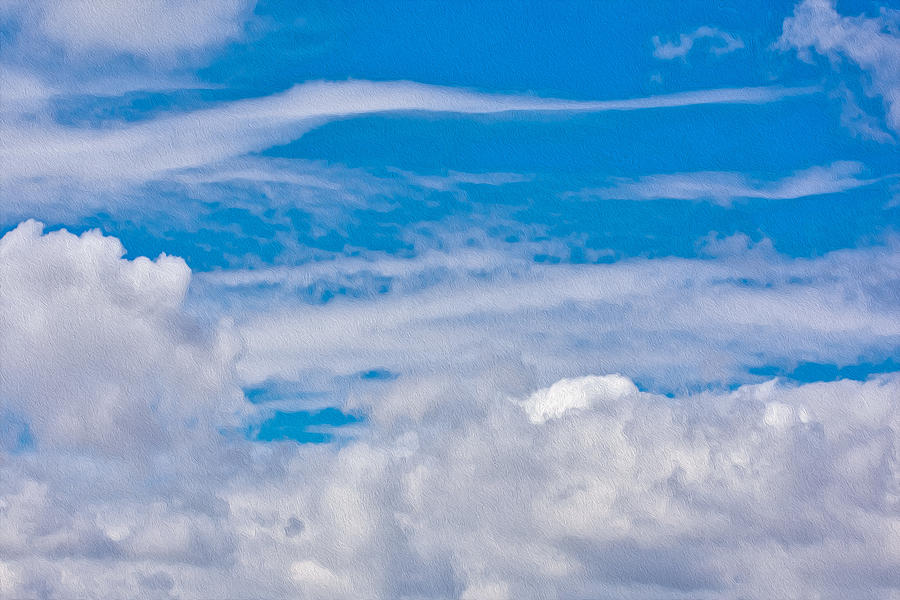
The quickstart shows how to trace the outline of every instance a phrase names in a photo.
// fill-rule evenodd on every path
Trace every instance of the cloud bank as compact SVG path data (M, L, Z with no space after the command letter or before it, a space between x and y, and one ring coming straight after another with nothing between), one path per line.
M118 241L95 234L44 233L30 221L0 239L3 295L0 393L30 431L31 441L5 440L0 467L0 569L3 595L100 598L113 596L172 597L426 598L655 597L668 598L887 597L899 587L900 555L896 550L898 395L897 375L790 387L776 380L727 392L666 396L642 392L625 376L609 374L560 379L548 386L497 387L482 379L391 381L384 400L369 407L365 429L339 446L260 445L226 432L244 403L234 386L235 347L227 341L228 325L192 323L180 300L190 274L178 258L122 260Z
M114 72L116 90L148 89L125 78L167 77L240 36L254 3L234 0L81 3L61 0L39 5L17 1L0 7L0 18L16 13L0 65L0 187L4 227L20 214L76 213L83 198L95 207L141 198L110 221L142 244L155 234L173 247L247 253L250 269L194 273L178 256L132 257L117 239L93 230L77 235L29 220L0 237L0 598L83 598L522 599L533 598L893 598L900 594L900 468L900 373L799 385L761 375L804 362L859 366L900 349L900 252L890 229L871 226L865 245L797 259L758 232L699 240L695 258L633 258L606 265L591 261L617 256L596 243L628 218L566 235L568 215L551 194L545 205L530 198L555 176L585 184L558 165L555 172L524 175L504 166L441 171L438 175L252 156L335 120L382 113L447 113L533 120L548 112L629 111L721 104L762 104L818 92L818 87L743 87L598 102L488 93L402 81L312 81L275 94L261 86L257 97L130 122L98 117L96 127L62 125L52 108L59 97L103 87L104 72ZM773 177L732 171L699 171L611 162L637 175L582 194L602 199L707 201L725 206L746 198L782 202L857 189L896 177L870 175L862 163L813 155ZM848 19L827 2L805 0L785 23L781 46L864 70L894 129L897 11ZM307 445L253 438L275 412L325 408L354 422L344 429L321 421L306 431L334 435L334 443ZM701 45L721 55L743 46L739 37L703 26L672 41L654 40L657 59L685 58ZM879 119L865 113L848 89L842 119L867 136L885 141ZM340 230L358 218L378 230L371 245ZM647 222L631 238L647 244L675 227ZM466 196L475 187L511 191L495 205ZM830 221L799 211L798 237ZM280 243L299 264L274 264L269 250ZM552 143L530 150L540 165ZM652 211L661 204L607 203ZM328 206L327 218L313 219L308 212ZM171 216L181 201L197 203Z
M846 364L879 347L883 352L898 346L897 307L890 297L899 277L892 246L835 252L817 259L789 259L774 253L766 242L752 247L745 236L712 242L708 251L718 259L635 259L607 265L543 265L486 255L480 260L461 257L434 285L404 293L403 278L395 286L398 291L355 302L348 298L313 306L286 298L238 322L247 345L238 369L247 382L258 383L273 378L301 379L322 372L346 376L378 365L417 379L452 372L453 378L494 377L501 387L521 380L539 386L592 369L619 373L673 391L714 381L746 381L747 367L799 360ZM313 266L307 277L343 284L347 275L339 263L329 276L324 265ZM301 266L295 276L276 270L271 283L307 282ZM430 257L406 278L425 278L438 261ZM261 280L243 272L231 281L244 291ZM378 278L379 265L370 263L352 267ZM219 283L228 283L224 273L217 275Z

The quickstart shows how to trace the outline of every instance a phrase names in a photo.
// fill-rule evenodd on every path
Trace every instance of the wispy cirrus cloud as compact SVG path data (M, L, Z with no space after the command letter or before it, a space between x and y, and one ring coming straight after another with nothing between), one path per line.
M526 369L539 385L594 365L647 381L658 381L675 386L740 377L746 365L798 356L805 360L846 361L874 344L889 349L900 339L900 329L893 323L898 308L888 299L899 268L890 248L843 251L812 260L790 259L775 253L767 242L752 247L745 235L709 248L716 259L629 260L607 265L541 265L527 259L489 253L442 257L433 254L405 263L386 259L383 274L400 280L391 292L359 303L347 298L312 307L289 297L254 314L240 325L248 347L238 368L250 383L322 370L343 374L355 373L376 364L413 377L446 369L451 362L467 377L497 362ZM380 261L350 259L280 270L200 275L215 287L214 298L231 286L238 296L260 282L282 286L301 285L312 279L332 280L339 287L350 273L381 274ZM436 284L405 290L401 282L434 268L445 269ZM486 277L470 276L478 271L489 273Z
M621 100L584 101L492 94L407 82L308 82L276 95L233 102L208 109L115 128L88 129L20 123L4 127L0 159L2 181L18 181L62 177L74 180L112 183L149 180L170 171L199 167L296 139L312 129L332 120L366 114L401 111L416 111L470 114L627 111L713 104L760 104L818 92L816 87L789 88L771 87L704 90Z
M815 55L827 56L832 67L846 61L855 65L870 77L872 91L881 96L885 109L887 126L896 132L900 131L900 32L900 12L883 6L878 17L859 16L853 17L844 16L837 11L833 0L805 0L797 5L792 16L783 22L783 32L777 44L783 50L795 49L800 58L811 62ZM851 115L859 110L851 105L849 109ZM870 119L864 118L865 125L871 129Z
M839 161L826 166L817 166L797 171L792 175L775 181L762 181L737 172L706 171L690 173L658 174L620 180L608 187L583 190L575 194L589 198L636 200L648 200L669 199L699 201L706 201L723 206L730 206L734 200L746 199L788 200L811 196L839 193L877 183L897 176L893 175L871 178L860 177L864 169L861 163L853 161Z
M423 175L397 169L389 169L405 178L410 184L435 191L459 191L462 186L477 185L498 186L532 181L535 176L527 174L496 172L475 173L452 171L439 175Z

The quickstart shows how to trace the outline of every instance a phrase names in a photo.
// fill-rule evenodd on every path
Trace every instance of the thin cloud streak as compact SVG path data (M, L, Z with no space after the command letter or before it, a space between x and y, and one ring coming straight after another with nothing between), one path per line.
M657 174L644 176L634 179L621 179L608 187L583 190L569 195L590 198L629 200L641 201L667 199L698 201L706 201L722 206L730 206L735 199L790 200L806 197L839 193L875 184L899 176L894 174L873 178L860 178L864 165L855 161L837 161L829 165L817 166L797 171L788 177L773 181L761 181L753 179L742 173L710 171L690 173Z

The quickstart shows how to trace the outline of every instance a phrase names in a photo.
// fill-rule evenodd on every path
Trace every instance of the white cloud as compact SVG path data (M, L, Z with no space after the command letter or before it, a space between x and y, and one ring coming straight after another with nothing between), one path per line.
M254 0L105 0L97 2L77 0L7 0L0 4L0 13L5 23L4 42L0 47L0 60L20 78L12 81L13 94L18 94L22 83L32 84L41 80L52 83L52 94L61 98L84 100L83 95L118 96L130 92L210 88L210 84L189 73L190 68L204 63L227 43L243 38L245 22L253 18ZM2 112L10 113L9 96L5 93ZM0 83L8 86L11 82L0 73Z
M221 270L198 274L198 281L216 287L236 288L261 285L282 287L292 290L322 281L334 284L338 282L349 283L356 277L367 274L401 280L406 280L436 272L449 273L487 273L501 268L506 265L509 257L501 253L475 249L460 249L451 253L427 251L412 259L382 257L378 258L346 258L317 261L301 267L287 266L278 266L256 269Z
M0 105L0 113L6 118L20 115L24 113L32 113L42 110L49 98L56 93L55 89L48 85L35 75L27 72L0 64L0 87L3 91L3 101Z
M5 407L25 416L34 433L34 447L26 450L0 449L0 592L13 597L445 598L450 597L797 598L890 597L900 585L895 452L900 424L898 375L792 387L774 381L729 392L665 397L638 391L629 379L577 364L580 378L540 382L513 363L531 350L522 344L499 353L494 345L481 372L460 370L462 353L443 355L439 370L399 379L353 401L369 411L359 435L332 447L251 443L226 431L244 405L235 387L234 363L239 355L224 324L210 328L187 315L182 298L191 273L178 258L124 260L119 242L96 234L45 233L29 221L0 239L0 395ZM814 261L735 262L647 261L584 276L521 273L528 285L502 284L494 298L472 288L392 307L380 304L367 323L360 313L337 311L349 328L385 326L406 336L406 347L439 323L442 314L526 310L500 326L541 320L540 306L607 299L626 320L628 335L641 336L641 324L626 315L646 310L642 294L663 305L669 288L679 295L668 318L671 323L710 321L700 333L716 353L735 322L752 323L754 336L740 337L741 346L766 337L766 326L786 337L799 330L831 353L814 331L833 330L832 343L897 333L889 289L897 280L896 252L876 250L840 252ZM282 331L285 341L316 338L308 350L327 363L334 341L327 325L318 329ZM751 274L772 286L752 292L719 280ZM691 300L691 288L703 288L723 307L719 314ZM474 344L497 338L498 329L482 328ZM352 342L372 348L382 342L364 334ZM566 334L568 347L581 351L575 337Z
M702 26L691 32L680 34L677 42L663 42L659 36L654 36L652 40L654 47L654 57L664 60L671 60L677 58L685 58L691 51L698 40L710 40L709 51L718 56L730 53L740 49L744 48L744 43L739 37L709 26Z
M842 105L840 119L841 125L860 138L873 140L883 143L889 143L894 141L893 136L882 128L879 119L869 114L860 107L855 96L846 86L842 85L834 95L841 99Z
M417 111L486 114L510 112L635 110L722 103L767 103L791 96L814 93L816 88L749 88L706 90L624 100L580 101L491 94L406 82L349 81L345 82L313 82L299 85L284 93L256 99L236 101L212 108L125 126L90 129L21 124L4 124L0 149L0 180L7 186L37 186L41 190L51 181L62 181L69 187L87 186L93 189L157 179L173 171L203 167L294 139L330 120L356 115L396 111ZM36 201L37 194L30 194L31 201Z
M0 361L3 365L0 393L6 408L24 416L42 447L103 449L112 454L158 450L182 443L169 428L172 419L197 422L197 426L226 423L242 404L239 391L222 386L222 378L236 351L235 342L227 337L210 337L191 330L180 310L191 274L182 259L163 255L154 261L142 257L131 261L122 258L124 251L119 241L93 231L78 237L62 230L44 235L40 224L29 220L0 239L0 333Z
M243 30L243 22L252 12L254 0L207 0L200 2L185 0L105 0L101 2L87 2L80 0L51 0L33 7L40 15L36 17L43 33L52 40L61 43L67 51L81 55L96 51L116 53L125 53L152 59L176 57L179 53L200 51L239 38Z
M840 161L824 166L817 166L797 171L792 175L776 181L761 181L752 179L743 174L734 172L702 172L648 175L632 180L624 179L607 188L584 190L577 194L586 197L637 200L669 199L707 201L724 206L730 206L735 199L754 199L783 200L838 193L874 184L894 176L881 177L873 179L860 178L863 168L863 164L853 161Z
M399 278L392 292L361 303L338 298L323 306L308 306L286 298L239 323L248 346L238 367L249 382L275 377L293 379L324 371L346 376L378 365L411 377L431 377L453 368L458 377L493 376L501 386L518 379L540 385L593 370L617 372L642 381L678 387L745 377L745 368L787 359L847 363L871 348L891 349L900 339L896 307L888 299L899 275L893 246L836 252L814 259L791 259L776 254L766 242L749 248L717 243L710 253L721 257L716 260L659 259L622 261L611 265L539 265L523 257L503 258L489 252L480 264L471 256L457 263L430 255L404 273L389 259L384 271ZM381 273L378 262L353 260L299 267L294 275L281 274L271 282L306 281L305 277L341 282L352 272ZM403 281L439 263L447 271L436 285L404 291ZM242 286L258 280L240 273L231 283ZM218 283L228 283L226 272L215 276ZM487 276L468 276L479 269ZM422 415L430 410L421 402Z
M408 594L420 597L586 597L805 598L811 593L827 599L869 592L875 597L888 597L899 582L889 574L900 562L892 520L895 501L892 450L900 423L893 398L900 388L894 375L863 383L843 382L790 387L771 382L725 394L670 398L635 392L612 399L596 390L592 376L555 386L563 402L588 405L535 423L516 402L481 397L459 413L447 404L434 421L374 431L372 439L345 445L316 475L316 489L296 487L297 497L276 481L248 493L234 514L275 514L271 504L298 503L313 520L302 547L304 558L302 573L336 585L310 597L333 597L339 581L347 596L395 597ZM296 482L312 471L297 457L289 471Z
M631 380L620 375L607 375L602 377L592 376L570 379L563 379L555 383L550 387L535 392L521 404L533 423L543 423L551 419L557 419L572 410L595 408L605 404L619 404L629 395L638 393L638 389Z
M13 444L1 449L0 553L10 558L20 586L6 595L30 597L57 593L74 598L118 595L110 590L144 579L152 584L167 581L143 572L146 561L157 564L215 565L229 562L232 550L229 535L217 531L215 522L222 505L210 483L221 478L219 461L230 460L219 431L240 424L247 405L232 373L238 345L226 327L210 330L191 318L181 307L191 274L182 259L172 257L124 259L122 244L95 231L76 236L63 230L44 234L41 225L30 220L0 238L0 395L3 410L26 423L32 440L24 449ZM91 581L69 561L130 561L133 567Z
M793 16L785 19L779 45L783 49L796 49L801 59L811 61L813 53L827 56L834 65L846 60L863 70L870 78L871 91L881 96L885 106L887 125L895 131L900 131L900 33L900 11L882 8L878 17L845 17L838 13L832 0L803 0L795 9Z

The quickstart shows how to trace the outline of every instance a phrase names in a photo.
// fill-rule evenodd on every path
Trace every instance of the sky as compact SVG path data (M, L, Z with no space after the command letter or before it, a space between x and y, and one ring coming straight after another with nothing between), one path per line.
M0 598L595 599L900 598L900 7L864 0L625 2L295 2L267 0L8 0L0 5Z

